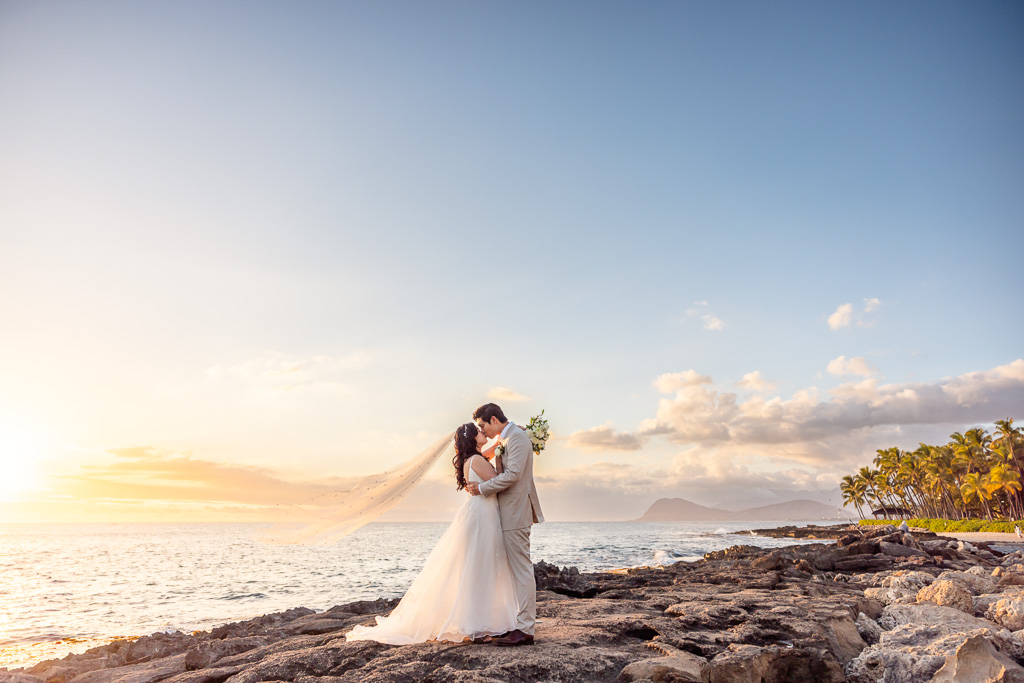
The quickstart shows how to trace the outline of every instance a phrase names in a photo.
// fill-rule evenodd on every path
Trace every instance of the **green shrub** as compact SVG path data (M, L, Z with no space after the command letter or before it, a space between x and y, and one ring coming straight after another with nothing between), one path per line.
M993 521L973 519L963 520L953 520L924 518L905 520L910 527L925 528L933 532L992 532L1013 533L1016 525L1024 523L1020 521ZM899 525L903 520L888 520L866 519L860 521L860 525Z

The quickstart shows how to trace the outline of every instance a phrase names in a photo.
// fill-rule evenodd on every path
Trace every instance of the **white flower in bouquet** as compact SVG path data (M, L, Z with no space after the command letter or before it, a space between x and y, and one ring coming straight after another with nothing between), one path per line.
M540 414L531 418L526 428L527 433L530 437L535 455L539 455L544 448L550 435L548 421L543 418L544 410Z

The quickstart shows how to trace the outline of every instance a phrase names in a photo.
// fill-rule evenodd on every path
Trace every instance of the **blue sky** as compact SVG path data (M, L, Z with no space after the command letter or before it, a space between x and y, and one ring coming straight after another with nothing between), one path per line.
M146 448L153 463L177 459L258 470L288 482L334 481L400 461L462 421L498 387L530 398L505 405L520 420L545 407L558 437L540 465L558 518L636 517L653 497L675 493L710 503L753 473L777 473L762 489L823 487L896 437L907 445L1016 413L1024 403L1013 361L1024 356L1019 249L1023 211L1024 10L1017 3L730 3L116 3L8 2L0 4L0 317L0 422L27 484L9 497L7 516L34 518L33 506L68 493L58 477L118 464L116 449ZM924 388L1009 366L988 399L925 410L895 434L890 418L878 418L789 443L681 437L693 420L720 425L694 387L784 401L813 386L829 409L849 413L880 398L850 393L857 382ZM436 498L418 502L444 518L454 499L439 468ZM224 492L205 500L204 514L250 514ZM154 516L197 513L199 502L148 501ZM655 379L689 370L710 382L662 384ZM675 437L645 436L645 420L673 426ZM753 371L770 382L758 391L734 384ZM138 504L107 495L104 516ZM695 466L716 486L686 488ZM619 442L585 438L595 428L626 436ZM851 314L833 329L828 319L846 303ZM210 482L184 479L183 487L209 492ZM673 395L685 408L658 408Z

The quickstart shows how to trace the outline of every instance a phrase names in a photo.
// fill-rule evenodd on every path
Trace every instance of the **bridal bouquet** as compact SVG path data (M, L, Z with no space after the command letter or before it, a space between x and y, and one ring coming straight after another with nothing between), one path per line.
M546 442L550 436L548 420L543 418L544 409L540 414L531 418L525 430L531 440L534 453L537 455L545 448Z
M546 442L550 436L548 420L543 418L544 409L540 414L531 418L524 430L531 440L533 450L536 456L545 448ZM500 444L494 449L494 454L499 457L504 456L505 448Z

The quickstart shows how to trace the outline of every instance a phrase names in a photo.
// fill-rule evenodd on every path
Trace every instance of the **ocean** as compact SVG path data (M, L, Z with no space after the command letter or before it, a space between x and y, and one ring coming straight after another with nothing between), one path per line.
M17 668L126 637L176 630L190 632L300 606L321 610L356 600L400 596L410 585L447 523L374 523L331 545L288 546L268 544L259 537L268 524L124 524L0 524L0 667ZM774 547L801 542L739 533L745 529L774 527L795 522L660 523L650 522L593 523L547 522L533 527L532 559L589 571L697 560L706 552L740 544Z

